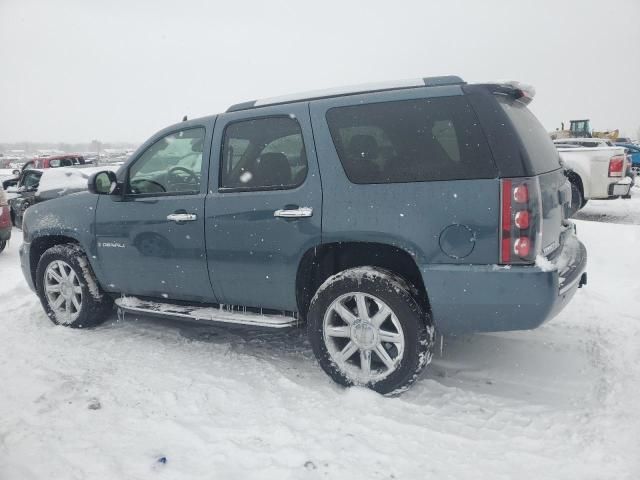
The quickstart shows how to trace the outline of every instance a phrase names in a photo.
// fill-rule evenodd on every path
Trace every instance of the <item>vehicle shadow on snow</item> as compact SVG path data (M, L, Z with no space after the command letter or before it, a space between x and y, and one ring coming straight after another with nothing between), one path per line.
M505 400L568 407L583 405L592 398L600 367L593 359L597 345L588 345L572 336L569 329L543 327L535 331L480 334L444 338L441 344L438 336L432 362L415 384L402 398L416 404L432 404L449 393L462 391L470 395L485 395L501 397ZM225 345L236 354L250 356L270 364L287 377L293 369L308 379L310 371L314 382L325 377L316 362L306 335L304 326L279 330L249 327L190 323L147 317L137 317L143 328L153 328L151 324L174 331L188 341Z
M598 200L590 200L588 204L581 210L574 215L573 219L580 220L593 221L605 223L632 224L640 225L640 188L633 188L632 199Z

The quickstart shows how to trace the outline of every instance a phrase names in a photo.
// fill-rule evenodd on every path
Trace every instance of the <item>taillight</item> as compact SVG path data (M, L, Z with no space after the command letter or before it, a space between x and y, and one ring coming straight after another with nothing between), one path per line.
M622 177L623 175L625 160L625 155L618 155L611 157L609 164L608 177Z
M538 252L539 240L541 233L541 200L539 182L537 177L501 180L501 187L500 264L522 264L533 263Z
M11 226L11 223L10 210L8 206L0 206L0 228L6 228Z

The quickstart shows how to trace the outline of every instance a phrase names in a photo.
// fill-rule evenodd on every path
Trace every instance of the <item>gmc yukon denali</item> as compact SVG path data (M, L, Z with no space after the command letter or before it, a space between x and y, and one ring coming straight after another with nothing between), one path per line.
M321 367L340 385L363 385L385 394L399 393L413 383L432 356L435 330L443 334L534 329L558 313L586 281L586 252L568 218L572 191L547 133L527 108L534 91L518 83L467 84L455 75L251 101L230 107L225 113L181 122L151 136L118 172L97 172L89 181L89 190L33 206L24 213L21 259L24 275L53 323L77 328L97 326L116 306L123 311L188 320L280 328L306 323L310 343Z

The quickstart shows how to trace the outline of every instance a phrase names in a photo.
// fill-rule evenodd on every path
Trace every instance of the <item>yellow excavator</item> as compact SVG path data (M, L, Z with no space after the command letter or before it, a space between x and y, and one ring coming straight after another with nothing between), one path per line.
M582 119L580 120L570 120L570 126L568 130L565 130L565 125L563 121L561 124L561 129L558 129L550 134L553 139L570 138L600 138L612 140L616 140L619 135L619 130L617 129L610 131L592 131L590 127L590 119Z

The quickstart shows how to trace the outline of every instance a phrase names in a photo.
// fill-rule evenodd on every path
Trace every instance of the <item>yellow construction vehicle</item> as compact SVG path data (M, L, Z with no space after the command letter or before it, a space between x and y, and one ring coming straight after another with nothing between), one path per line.
M618 139L619 134L619 130L617 129L610 131L592 131L590 127L590 119L582 119L580 120L570 120L570 129L565 131L564 122L561 123L561 129L551 133L551 137L554 139L569 138L602 138L612 140Z

